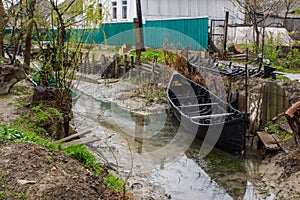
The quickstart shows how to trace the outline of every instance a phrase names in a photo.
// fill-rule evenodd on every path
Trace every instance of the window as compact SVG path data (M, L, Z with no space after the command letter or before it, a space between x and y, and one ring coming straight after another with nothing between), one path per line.
M112 19L117 19L117 2L115 1L113 2L112 3Z
M122 0L122 19L127 19L127 0Z

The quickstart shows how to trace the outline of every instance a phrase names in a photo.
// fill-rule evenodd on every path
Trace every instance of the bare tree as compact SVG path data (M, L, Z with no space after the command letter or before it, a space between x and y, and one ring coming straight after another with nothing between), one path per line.
M284 26L286 26L288 13L289 13L291 9L299 0L284 0L284 8L285 12L284 17Z
M278 6L280 2L280 0L271 0L273 1L267 0L231 0L231 1L235 6L239 8L240 12L241 12L245 15L244 23L253 26L253 38L255 45L255 52L259 54L260 36L262 28L266 25L265 24L266 20L275 10ZM262 18L258 17L259 14L262 15Z

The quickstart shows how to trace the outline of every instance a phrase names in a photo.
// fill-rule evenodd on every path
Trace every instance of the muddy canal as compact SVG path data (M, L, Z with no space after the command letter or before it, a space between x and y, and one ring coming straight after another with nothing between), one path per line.
M81 95L74 107L74 122L79 132L92 131L84 136L80 140L96 153L101 161L125 179L128 178L127 188L133 192L137 199L175 199L180 200L185 199L189 200L198 199L258 199L251 184L259 180L258 170L259 156L247 151L245 159L234 157L219 150L215 149L204 157L200 142L184 130L173 116L167 109L168 105L158 105L154 108L148 106L142 99L124 98L135 86L124 83L119 84L116 89L113 84L109 85L81 82L78 87ZM155 109L156 113L150 112Z

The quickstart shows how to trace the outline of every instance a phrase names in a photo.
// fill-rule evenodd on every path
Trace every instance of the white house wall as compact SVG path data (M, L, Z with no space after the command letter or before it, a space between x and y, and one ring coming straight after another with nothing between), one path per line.
M195 17L200 17L207 16L212 19L225 18L225 11L229 11L234 15L235 10L230 0L140 0L142 9L143 20L167 19L170 18ZM103 5L107 10L110 15L106 22L132 22L136 16L136 0L127 0L127 19L122 19L122 0L107 0L103 0ZM112 19L112 5L111 7L113 1L117 1L117 19ZM230 23L236 23L238 22L233 16L230 20Z

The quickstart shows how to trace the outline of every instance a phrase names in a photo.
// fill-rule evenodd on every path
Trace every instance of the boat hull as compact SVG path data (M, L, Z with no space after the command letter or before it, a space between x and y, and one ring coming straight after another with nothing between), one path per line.
M235 109L229 104L223 101L212 94L208 91L204 89L206 95L206 92L210 97L210 101L207 101L208 97L195 97L192 103L197 103L194 109L190 109L187 111L181 103L174 93L174 89L171 88L172 80L171 78L167 91L167 96L170 104L172 108L174 114L180 123L187 131L187 132L191 132L206 143L213 145L223 150L232 154L238 154L245 149L246 135L246 130L247 126L244 114L239 111ZM226 107L226 111L229 111L232 116L225 116L225 114L219 112L220 108L218 107L212 109L214 104L218 105L222 105L222 107ZM193 91L199 91L201 86L189 80L184 80L188 83L193 85ZM211 118L207 117L205 120L210 122L203 123L202 116L203 118L206 116L211 116ZM192 113L196 111L199 115L193 116L187 113ZM176 81L180 80L182 75L175 74L175 76L180 76L180 79L177 78ZM193 107L193 105L186 105L186 107ZM196 93L195 96L201 96ZM197 89L194 89L196 85Z

